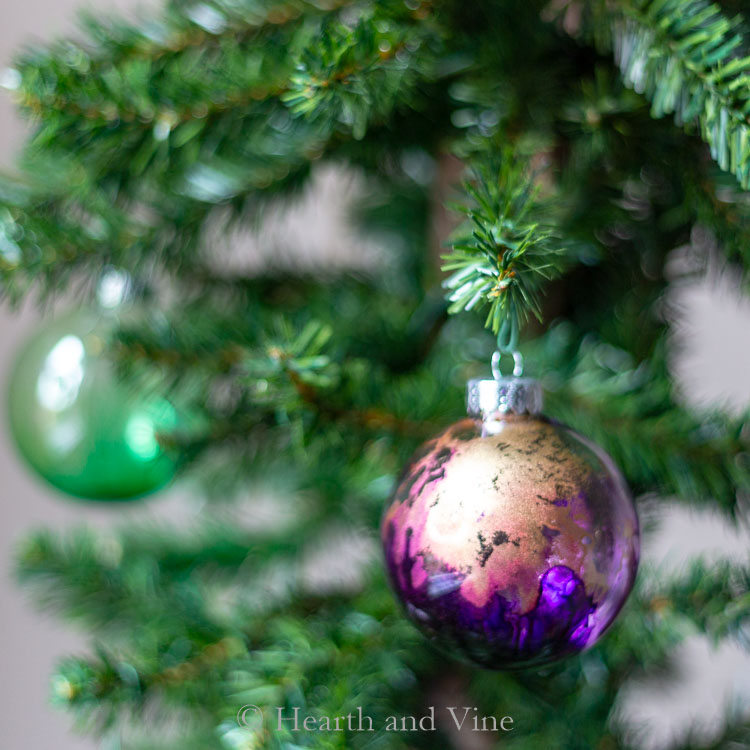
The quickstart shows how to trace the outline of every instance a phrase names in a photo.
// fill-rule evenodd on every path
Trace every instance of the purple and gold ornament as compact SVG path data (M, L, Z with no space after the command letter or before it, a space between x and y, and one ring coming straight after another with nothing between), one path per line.
M541 387L529 378L499 377L468 382L468 418L455 424L421 447L405 470L383 518L381 531L389 579L409 618L439 646L480 666L496 669L513 669L544 665L593 645L615 618L632 588L640 555L637 513L623 478L605 451L565 426L541 416Z

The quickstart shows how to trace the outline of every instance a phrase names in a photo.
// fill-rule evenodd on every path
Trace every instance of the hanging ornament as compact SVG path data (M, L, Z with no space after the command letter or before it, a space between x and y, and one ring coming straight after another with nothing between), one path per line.
M627 487L610 457L599 447L563 425L541 416L542 394L539 382L522 376L522 361L517 353L513 378L500 375L498 352L493 359L493 379L468 382L468 419L458 422L421 447L406 468L386 510L381 531L389 579L409 618L437 645L480 666L496 669L514 669L547 664L593 645L618 614L633 585L639 557L638 518Z
M176 461L161 448L158 435L175 430L177 419L174 407L163 398L143 396L119 380L105 354L107 340L117 324L117 316L114 311L122 297L118 296L117 281L110 276L104 278L99 288L99 307L93 310L76 310L46 324L29 339L18 356L9 383L9 412L10 430L21 454L31 467L56 488L76 497L94 500L130 500L150 493L164 486L174 475Z

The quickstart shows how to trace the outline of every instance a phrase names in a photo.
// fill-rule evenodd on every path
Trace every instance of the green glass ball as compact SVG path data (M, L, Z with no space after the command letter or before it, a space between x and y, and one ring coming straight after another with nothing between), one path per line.
M153 492L169 482L176 469L175 458L163 450L158 439L159 433L170 433L177 425L177 414L171 403L161 397L142 394L120 380L105 355L107 340L118 320L113 313L77 310L46 324L29 339L19 354L10 378L8 412L11 433L22 456L35 471L59 490L80 498L103 501L131 500Z

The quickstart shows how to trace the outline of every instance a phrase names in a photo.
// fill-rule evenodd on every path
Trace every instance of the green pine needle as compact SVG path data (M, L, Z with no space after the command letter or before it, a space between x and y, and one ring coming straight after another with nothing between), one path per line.
M651 101L653 117L673 114L676 122L689 128L698 124L703 139L709 144L712 156L721 168L734 174L744 188L750 187L750 57L746 52L744 24L740 18L726 18L719 5L703 0L629 0L621 4L613 26L614 55L626 83Z
M511 152L506 149L495 168L483 165L475 168L474 179L463 184L471 204L458 208L468 217L468 226L453 244L453 250L444 256L443 270L453 272L443 284L449 291L450 313L489 307L484 325L498 335L504 330L517 332L531 315L541 320L541 285L561 272L566 243L555 237L554 230L532 219L541 209L531 173L516 162Z

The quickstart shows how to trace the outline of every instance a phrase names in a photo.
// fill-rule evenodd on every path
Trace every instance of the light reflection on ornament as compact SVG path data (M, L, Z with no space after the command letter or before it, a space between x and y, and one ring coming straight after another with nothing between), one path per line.
M146 415L141 414L133 416L129 419L125 428L125 439L128 446L134 454L143 458L149 459L154 457L158 454L159 446L154 428L153 421Z
M124 430L125 440L130 450L138 457L148 460L155 458L162 450L158 440L157 425L165 432L174 429L177 425L177 416L174 407L167 401L159 398L149 405L148 411L138 412L129 419Z
M82 420L74 415L65 419L56 421L49 429L47 437L50 444L60 455L66 455L72 453L84 438L84 426Z
M66 335L53 348L45 359L42 369L37 380L36 391L40 404L51 411L60 412L71 406L76 400L84 375L83 363L85 355L85 349L81 339L73 335Z

